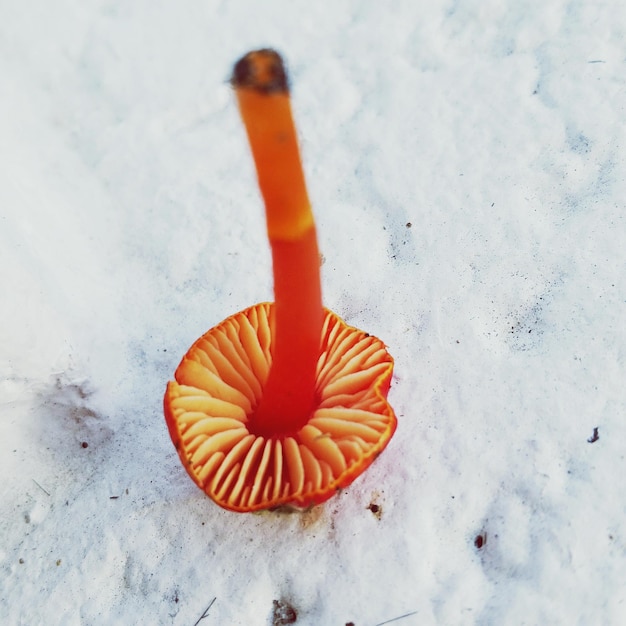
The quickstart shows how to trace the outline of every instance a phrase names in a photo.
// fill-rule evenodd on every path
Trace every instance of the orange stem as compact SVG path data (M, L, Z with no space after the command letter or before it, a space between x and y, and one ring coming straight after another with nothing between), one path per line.
M315 227L302 169L284 66L278 54L270 50L261 50L247 54L236 64L232 80L254 158L260 188L265 202L268 235L272 251L275 300L275 327L272 338L272 364L260 403L250 420L250 430L264 436L295 432L309 419L314 401L316 364L318 359L323 318L319 269L319 256Z

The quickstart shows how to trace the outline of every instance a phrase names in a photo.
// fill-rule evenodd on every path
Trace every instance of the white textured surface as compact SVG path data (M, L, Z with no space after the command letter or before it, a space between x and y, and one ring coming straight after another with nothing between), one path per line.
M202 625L271 625L272 600L284 599L298 611L298 625L372 626L409 613L397 625L621 624L626 613L626 457L626 238L625 219L626 13L621 2L395 2L391 11L374 2L157 2L25 0L2 5L0 28L0 570L0 622L11 625L194 624L215 596ZM162 392L184 351L202 332L236 310L271 297L269 254L251 160L227 79L233 61L248 50L270 44L284 53L291 69L296 114L325 263L323 270L325 303L348 321L382 338L397 361L391 398L399 417L399 429L385 453L348 491L306 515L240 515L220 510L193 485L175 456L161 413ZM383 508L380 521L367 507L373 500ZM487 542L479 551L473 541L481 531ZM601 439L588 444L595 426Z

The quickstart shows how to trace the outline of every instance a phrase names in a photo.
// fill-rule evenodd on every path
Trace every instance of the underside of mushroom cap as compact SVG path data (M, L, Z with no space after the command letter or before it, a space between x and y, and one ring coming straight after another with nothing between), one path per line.
M245 512L288 506L304 508L321 503L349 484L368 467L388 443L396 428L396 418L387 398L394 362L380 340L348 325L331 311L325 310L319 361L317 365L315 406L306 424L293 432L262 436L251 431L250 419L261 397L271 364L271 341L273 325L273 304L261 303L235 314L207 332L193 344L176 370L175 380L168 383L164 400L165 415L169 431L183 464L194 482L219 505L232 511Z

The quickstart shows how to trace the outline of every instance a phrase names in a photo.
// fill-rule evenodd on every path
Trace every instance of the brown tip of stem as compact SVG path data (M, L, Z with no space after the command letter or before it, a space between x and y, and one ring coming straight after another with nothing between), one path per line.
M278 93L289 93L289 85L286 70L281 56L274 50L269 48L249 52L235 64L230 84L235 88L249 88L265 94Z

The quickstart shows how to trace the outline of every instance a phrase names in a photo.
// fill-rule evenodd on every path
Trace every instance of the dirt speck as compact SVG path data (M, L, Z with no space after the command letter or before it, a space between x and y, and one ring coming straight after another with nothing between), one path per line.
M476 536L474 540L474 544L477 549L480 550L484 547L487 541L487 533L483 531Z
M374 502L372 502L368 505L367 509L370 510L375 517L380 520L382 516L382 506Z
M283 600L273 600L273 605L272 626L282 626L295 623L297 619L297 614L294 608L287 602Z
M383 511L383 507L381 503L382 494L375 490L371 495L370 502L366 508L379 520L381 520Z

